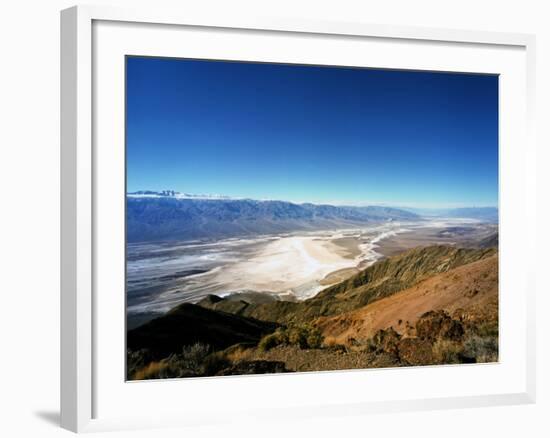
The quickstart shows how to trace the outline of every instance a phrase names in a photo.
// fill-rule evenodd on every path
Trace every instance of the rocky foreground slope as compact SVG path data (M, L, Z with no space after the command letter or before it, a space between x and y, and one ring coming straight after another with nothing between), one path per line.
M469 249L446 246L434 246L414 249L399 255L382 260L347 280L324 290L312 299L301 302L255 300L254 295L222 298L211 295L195 305L187 304L180 305L167 314L128 332L128 379L283 372L474 362L489 362L498 360L498 254L496 248Z
M498 255L494 254L484 258L432 276L412 286L360 308L334 316L318 318L315 323L326 337L337 343L348 343L353 339L368 339L378 331L392 326L399 335L416 336L416 322L429 311L443 311L465 323L481 320L491 323L498 315Z

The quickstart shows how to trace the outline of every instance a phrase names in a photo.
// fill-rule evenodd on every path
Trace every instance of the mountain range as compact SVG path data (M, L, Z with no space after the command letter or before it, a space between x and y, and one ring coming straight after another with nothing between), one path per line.
M180 194L173 191L156 192L152 191L142 191L127 194L127 241L131 242L196 239L201 238L223 238L240 236L279 233L306 230L313 230L360 226L365 224L393 220L406 221L420 219L419 214L402 209L380 206L344 206L322 205L308 203L298 204L286 201L241 199L218 196Z
M404 209L425 217L435 217L458 218L464 218L480 220L480 221L492 223L498 223L498 207L462 207L460 208L404 208Z

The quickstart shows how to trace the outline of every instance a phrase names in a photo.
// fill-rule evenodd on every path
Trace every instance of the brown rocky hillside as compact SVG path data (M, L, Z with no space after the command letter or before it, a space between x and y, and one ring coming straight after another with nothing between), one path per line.
M479 260L432 276L406 289L355 310L343 313L335 316L321 317L314 322L326 338L336 343L347 344L350 340L367 339L373 336L377 331L392 327L399 335L414 336L416 322L425 312L443 310L466 323L478 321L495 322L498 317L498 254L494 254Z

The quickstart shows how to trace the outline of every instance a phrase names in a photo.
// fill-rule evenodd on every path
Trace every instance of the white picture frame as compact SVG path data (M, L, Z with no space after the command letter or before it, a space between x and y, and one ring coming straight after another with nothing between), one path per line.
M522 84L509 84L516 91L502 97L503 122L509 123L510 133L502 131L505 147L500 173L505 188L501 218L509 231L501 240L502 247L517 248L517 253L533 248L535 241L535 143L533 137L534 76L535 38L531 35L376 25L363 23L320 22L308 20L235 16L197 15L190 11L135 10L89 6L78 6L61 11L61 426L76 432L202 424L207 423L206 404L200 399L196 400L193 413L183 407L168 412L160 405L149 415L132 415L131 410L114 412L121 403L122 392L109 393L113 406L104 408L107 383L121 374L120 369L107 377L105 355L97 354L106 342L103 333L106 326L116 332L121 327L115 323L105 323L104 300L97 300L98 286L115 279L97 269L102 264L106 238L99 243L98 232L102 234L101 213L121 193L114 193L110 202L100 186L110 182L109 157L97 153L98 140L104 148L103 134L95 128L102 121L101 100L95 92L108 59L118 59L128 46L115 27L130 25L133 37L142 31L135 27L148 26L153 34L159 34L158 44L163 44L161 33L184 29L197 30L205 35L223 30L237 31L238 37L251 41L267 32L270 36L336 38L344 45L347 40L396 43L405 46L425 46L479 48L515 54L501 61L518 74L511 74ZM244 404L227 413L209 404L209 417L213 409L218 422L229 421L236 415L267 419L282 415L294 418L310 417L316 415L358 415L366 413L530 403L535 401L535 344L534 273L528 262L530 255L509 255L523 259L513 276L506 279L520 285L517 310L521 312L517 344L515 371L503 371L499 379L514 382L507 387L481 392L456 391L447 393L441 389L430 396L410 392L401 394L397 387L388 398L379 397L346 399L334 391L332 403L316 398L315 393L301 398L292 406L281 406L277 410ZM307 388L322 384L330 395L332 387L364 384L365 372L354 372L296 374L291 376L234 377L221 379L219 385L212 379L187 379L187 394L200 391L233 391L241 387L244 393L253 387L266 388L289 385ZM174 394L182 384L174 381L129 383L121 381L120 386L132 387L130 396L151 399L162 392ZM391 370L393 379L399 383L416 372L415 380L436 374L442 379L461 379L458 371L440 371L432 366L413 371ZM141 47L149 54L159 48L154 36L148 46L138 38L133 38L132 54ZM496 375L500 368L466 368L466 373ZM519 121L507 116L507 106L513 102L521 108ZM405 59L397 68L428 68ZM124 147L122 143L118 152L113 149L113 162L122 156ZM514 223L524 222L522 243L518 239L519 228ZM480 71L486 71L492 61L484 58ZM106 86L120 90L120 78ZM205 59L211 54L206 44L195 49L205 51ZM371 375L380 375L390 370L370 370ZM460 71L460 58L455 58L453 67ZM518 184L513 190L507 182L512 179ZM106 22L105 31L93 27ZM522 208L513 205L524 199ZM101 58L101 68L93 62ZM506 368L506 361L495 366ZM392 67L391 58L384 67ZM112 119L120 121L120 112ZM120 174L112 182L116 187ZM324 56L331 56L329 46ZM105 41L112 43L107 51ZM501 73L498 66L493 73ZM113 111L121 110L115 104ZM119 310L115 301L114 312Z

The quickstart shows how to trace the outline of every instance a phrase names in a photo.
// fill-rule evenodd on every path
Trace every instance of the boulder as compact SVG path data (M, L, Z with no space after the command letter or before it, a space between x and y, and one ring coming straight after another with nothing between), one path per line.
M415 337L405 338L401 339L398 345L398 353L400 361L409 365L428 365L434 363L434 359L432 351L432 343L428 340Z
M380 330L376 332L374 336L370 340L370 348L375 351L379 353L383 352L392 355L397 355L398 351L398 346L401 336L391 327L384 330Z
M421 339L433 342L438 339L443 339L457 341L461 340L464 334L464 329L461 322L458 320L451 318L448 313L442 310L437 311L430 311L422 315L416 323L416 336Z

